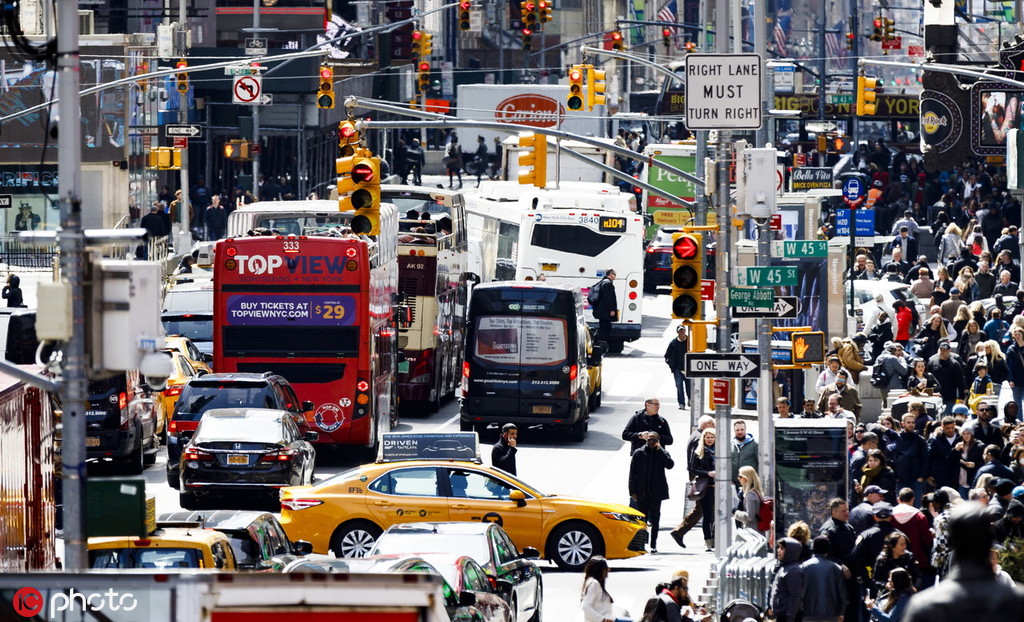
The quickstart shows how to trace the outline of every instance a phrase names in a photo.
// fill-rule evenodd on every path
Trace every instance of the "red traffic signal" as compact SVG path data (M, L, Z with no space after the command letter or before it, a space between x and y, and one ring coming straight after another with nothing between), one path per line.
M352 168L351 175L352 178L355 183L365 183L373 181L375 173L373 167L365 163L359 163Z
M882 26L882 20L880 19L877 19L873 20L873 27L876 28L881 28Z
M413 32L412 37L413 40L416 41L420 40L422 37L422 31L418 31L418 30Z
M472 2L471 2L467 0L464 0L460 2L459 6L461 10L469 10L472 6Z
M696 239L690 236L681 236L675 242L673 246L673 252L677 258L685 260L690 260L698 257L700 252L699 243Z
M429 72L431 68L430 64L427 62L421 62L418 67L419 71L422 72Z
M529 11L531 12L536 10L536 4L533 2L526 2L524 5L525 10Z

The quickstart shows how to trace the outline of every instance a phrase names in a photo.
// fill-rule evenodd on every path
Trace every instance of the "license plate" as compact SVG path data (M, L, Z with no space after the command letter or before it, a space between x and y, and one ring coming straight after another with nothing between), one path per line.
M97 447L101 445L101 439L98 437L87 437L85 443L85 447Z
M248 465L248 456L246 455L229 454L227 457L227 465Z
M552 407L549 405L533 405L532 408L532 414L552 414Z
M88 417L105 417L108 412L101 410L87 410L85 414Z
M558 267L558 264L550 263L541 263L541 271L557 271Z
M408 373L409 371L410 365L408 361L403 361L398 364L398 373Z

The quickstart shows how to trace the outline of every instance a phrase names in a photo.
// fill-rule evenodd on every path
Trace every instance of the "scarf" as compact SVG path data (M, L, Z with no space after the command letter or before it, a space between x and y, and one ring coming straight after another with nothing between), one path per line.
M863 475L861 479L861 486L865 487L871 483L882 471L882 465L880 464L876 467L872 469L865 464L862 468Z

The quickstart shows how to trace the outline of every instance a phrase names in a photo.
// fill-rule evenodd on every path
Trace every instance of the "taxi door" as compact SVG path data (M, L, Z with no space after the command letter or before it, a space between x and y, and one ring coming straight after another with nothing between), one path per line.
M368 486L370 494L366 495L366 507L376 523L384 530L392 524L430 521L437 522L449 520L448 500L444 495L447 483L442 487L439 481L438 468L431 466L413 466L409 467L393 469L381 475Z
M544 535L542 527L544 516L540 500L528 494L525 505L521 507L509 497L509 493L516 488L482 469L459 465L446 467L441 471L447 474L449 488L448 507L451 521L472 521L497 523L505 529L518 549L530 546L544 551Z

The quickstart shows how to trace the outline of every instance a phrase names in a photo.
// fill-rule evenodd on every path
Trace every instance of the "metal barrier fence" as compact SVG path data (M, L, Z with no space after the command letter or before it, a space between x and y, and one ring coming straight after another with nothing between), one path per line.
M727 604L738 599L748 601L764 612L770 604L770 588L777 564L776 559L769 547L767 538L757 531L747 528L737 530L734 543L727 550L725 559L719 566L719 582L716 597L716 610L720 611Z
M53 258L57 256L57 245L42 247L27 243L14 236L0 236L0 263L21 269L51 269L53 262Z

